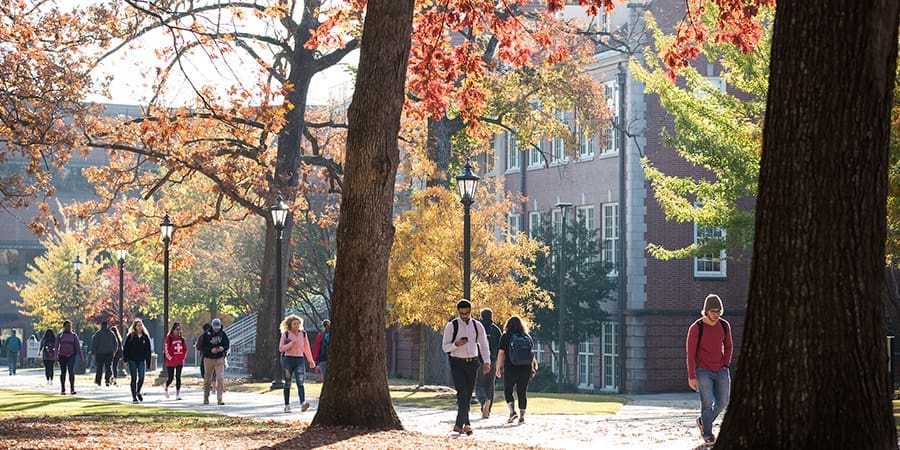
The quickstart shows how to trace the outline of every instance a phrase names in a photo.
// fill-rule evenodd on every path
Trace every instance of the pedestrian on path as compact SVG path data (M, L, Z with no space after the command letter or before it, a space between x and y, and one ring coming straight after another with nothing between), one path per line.
M509 409L509 416L507 422L511 424L517 420L519 424L524 423L527 406L527 390L529 382L536 375L537 363L533 353L533 338L529 335L527 324L519 316L511 316L504 325L504 333L500 339L496 373L497 377L503 376L504 386L504 397ZM513 395L514 390L519 403L519 412L517 415Z
M113 325L110 329L116 340L116 349L113 355L111 366L112 372L112 377L110 381L110 385L117 385L117 380L120 364L122 364L124 356L123 347L123 340L120 332L117 326ZM122 368L123 374L124 372L124 368Z
M330 329L331 321L326 319L322 323L322 332L318 334L315 340L312 351L313 358L319 370L320 378L321 382L324 383L326 374L327 364L328 350L330 342Z
M443 332L442 347L449 356L450 360L451 374L457 394L457 414L453 430L457 433L473 434L469 418L470 402L475 385L476 375L480 365L483 372L489 371L491 366L489 355L485 354L483 364L479 349L490 349L486 334L482 323L471 318L471 304L469 300L463 299L457 303L458 316L447 323Z
M729 403L730 391L730 367L733 351L733 344L730 324L722 318L723 308L721 299L716 294L710 294L705 299L701 317L690 326L686 341L688 381L690 387L699 393L701 404L701 414L695 421L705 443L710 444L715 443L716 438L712 431L713 422Z
M306 334L302 329L303 323L301 318L296 315L289 315L282 322L280 327L282 332L279 345L279 350L282 355L282 365L285 375L285 380L283 389L284 403L284 413L291 412L290 402L291 378L296 383L302 412L308 411L310 404L306 401L304 384L306 369L306 361L310 363L310 369L316 369L316 365L312 355Z
M57 360L57 338L52 329L47 329L44 334L40 344L40 349L42 361L45 369L45 377L48 385L52 384L54 376L54 366Z
M133 403L143 402L142 389L145 379L146 370L150 366L152 354L149 334L141 319L135 319L130 327L123 346L124 359L128 365L128 368L131 379L130 385Z
M477 399L482 406L482 418L489 418L490 413L495 394L494 386L496 378L495 374L497 366L497 361L500 339L502 331L498 325L493 322L492 310L488 308L484 308L481 312L481 322L486 334L490 349L480 353L484 355L490 354L490 359L491 369L485 373L478 373L475 391Z
M96 364L94 383L99 387L101 384L101 375L105 373L105 384L109 387L112 376L112 361L117 348L117 341L115 336L112 331L108 328L108 322L104 320L100 323L100 328L93 336L91 343L91 352L94 356Z
M225 359L230 346L230 342L225 332L219 319L214 319L211 323L211 331L202 335L200 346L203 357L204 371L204 389L203 404L209 404L209 400L212 378L214 375L216 379L216 393L218 405L223 405Z
M61 395L65 395L65 386L66 376L68 372L71 396L76 394L74 383L74 369L79 356L83 361L84 355L78 335L72 332L72 322L66 319L63 323L63 330L57 337L57 343L56 352L60 367Z
M172 327L164 342L164 349L165 365L167 373L167 378L165 384L165 397L169 399L169 389L174 377L176 385L176 400L180 400L181 376L184 363L187 353L187 344L182 335L182 327L179 322L175 322Z
M5 340L4 347L7 355L9 374L11 376L16 375L18 359L22 345L21 339L17 335L17 330L12 330L10 336Z

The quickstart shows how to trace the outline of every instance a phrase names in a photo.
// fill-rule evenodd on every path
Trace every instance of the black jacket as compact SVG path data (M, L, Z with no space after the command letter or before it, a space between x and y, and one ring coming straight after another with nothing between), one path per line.
M139 335L133 334L127 334L123 348L124 358L127 361L131 360L138 361L145 360L148 368L149 368L152 354L149 337L143 333Z
M202 335L200 346L201 353L204 358L217 359L225 357L229 351L230 342L223 328L218 331L219 332L213 331ZM224 348L223 352L213 353L212 349L220 346Z
M103 327L94 334L91 343L91 352L96 355L99 354L112 354L116 352L118 346L116 338L112 331L108 327Z

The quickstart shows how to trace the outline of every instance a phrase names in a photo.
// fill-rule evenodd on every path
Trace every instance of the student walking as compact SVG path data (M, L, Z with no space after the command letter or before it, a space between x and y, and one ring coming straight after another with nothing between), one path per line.
M164 342L164 349L165 365L167 373L167 378L165 384L165 397L169 399L169 389L174 377L176 385L176 400L180 400L181 376L184 363L187 353L187 344L182 335L182 327L180 323L175 322L172 327Z
M481 364L480 349L490 349L484 326L478 321L471 318L471 303L465 299L461 299L457 304L458 317L453 319L446 325L443 333L442 348L450 357L451 374L457 394L457 415L453 429L456 433L471 435L473 431L469 419L470 401L475 386L476 374L480 365L483 372L489 371L491 366L488 354L484 355L485 360Z
M91 352L94 356L96 364L94 383L99 387L101 384L101 375L105 373L105 384L109 387L112 376L112 361L118 346L116 338L112 331L108 327L108 321L101 321L101 327L93 336L91 340Z
M203 405L209 404L209 399L212 379L215 375L216 381L216 388L217 404L223 405L225 359L230 346L230 342L225 332L219 319L214 319L211 323L211 329L209 333L204 333L201 339L200 346L203 357L204 371L204 388Z
M328 349L330 341L330 329L331 321L326 319L322 323L322 332L318 334L313 345L312 354L320 375L321 382L324 384L327 366Z
M10 335L6 340L4 344L4 348L6 352L8 362L9 376L16 375L17 369L17 365L22 345L21 339L17 335L17 330L12 330Z
M57 360L57 338L52 329L47 329L44 334L40 344L40 348L41 356L45 371L45 377L48 385L52 385L54 374L54 366Z
M484 355L490 354L490 359L491 369L485 373L478 373L475 390L476 398L482 406L482 418L489 418L495 394L495 374L497 366L499 343L502 331L498 325L493 322L492 310L488 308L484 308L481 313L481 323L485 330L490 349L483 352Z
M529 335L526 323L517 316L512 316L507 321L504 327L505 332L500 338L496 373L497 377L503 376L504 386L504 397L509 409L509 416L507 423L514 423L517 418L519 424L524 423L527 406L527 389L530 381L536 374L537 365L533 353L533 338ZM519 412L517 415L513 395L514 390L519 403Z
M117 378L119 371L119 367L123 360L123 340L120 332L117 326L113 325L110 329L116 340L116 349L113 355L111 364L112 374L110 384L114 386L117 385ZM124 367L123 372L124 374Z
M67 372L70 386L70 395L76 395L74 384L74 369L79 356L83 361L84 355L78 335L72 332L72 322L66 319L63 323L63 330L57 337L57 342L56 353L60 367L61 395L65 395L65 385Z
M730 324L722 318L723 308L721 299L716 294L710 294L705 299L701 317L690 326L686 341L688 381L690 387L698 392L701 400L701 414L695 421L705 443L710 444L715 443L716 439L712 431L713 422L729 403L730 391L730 367L733 351L733 344Z
M135 319L132 324L126 337L123 347L124 358L128 366L129 373L131 378L130 386L133 399L133 403L143 402L142 389L145 379L146 369L150 366L152 354L149 333L145 328L143 322L139 319Z
M290 315L281 322L281 334L279 349L283 356L281 361L285 376L283 391L284 401L284 413L291 413L290 402L291 378L296 382L302 413L309 409L310 404L306 401L304 383L306 371L306 362L310 363L310 369L316 369L316 363L312 356L308 339L302 328L303 323L301 317L294 315Z

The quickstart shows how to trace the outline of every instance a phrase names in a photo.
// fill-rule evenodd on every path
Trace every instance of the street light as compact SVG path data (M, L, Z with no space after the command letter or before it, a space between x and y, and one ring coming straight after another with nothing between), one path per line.
M276 202L270 208L270 212L277 232L276 239L276 273L275 306L276 316L279 321L283 314L282 283L282 258L283 232L289 210L280 193L276 198ZM276 340L275 352L276 358L276 373L271 384L271 389L282 389L285 381L282 378L282 371L278 344L280 341L280 332L279 339Z
M472 167L469 161L467 161L461 174L456 176L458 186L462 204L464 205L464 227L463 284L463 298L471 301L470 292L471 288L470 263L471 232L470 215L470 208L473 203L479 177L473 173Z
M117 249L119 276L119 309L118 328L120 336L124 329L124 264L127 253L127 249ZM117 369L117 377L125 377L123 362L119 362Z
M564 375L566 368L566 349L564 328L565 320L565 284L566 270L565 248L567 237L567 209L572 207L572 203L558 202L555 207L561 209L561 236L558 242L559 274L558 310L559 318L558 341L558 392L563 392Z
M169 245L171 241L175 226L170 220L169 215L165 214L164 218L160 225L161 239L164 244L164 315L163 319L164 323L163 331L162 335L165 336L169 330ZM165 372L165 367L163 367L160 375L162 378L162 372Z
M73 264L74 268L74 272L76 276L76 282L79 281L80 277L82 262L80 259L80 255L75 257L77 258L74 260Z

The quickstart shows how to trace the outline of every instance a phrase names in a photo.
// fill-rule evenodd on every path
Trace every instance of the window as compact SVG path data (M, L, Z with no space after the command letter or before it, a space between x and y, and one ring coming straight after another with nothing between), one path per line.
M577 223L585 229L591 231L595 229L594 210L594 205L589 205L587 206L580 206L576 207L576 219Z
M592 371L593 356L592 343L589 339L579 343L578 352L578 383L579 387L589 389L593 388Z
M694 275L700 277L722 277L726 276L726 255L724 250L716 254L711 253L694 258ZM697 226L695 223L695 243L701 245L710 239L720 239L724 240L726 234L724 229L719 227L709 227Z
M534 346L533 350L538 364L538 369L545 363L543 358L545 352L543 343L540 340L536 339L534 341Z
M516 170L520 168L520 152L518 148L515 135L510 132L506 132L506 143L507 165L507 171Z
M603 215L602 219L603 223L602 235L603 245L602 256L603 254L603 261L612 265L610 276L615 276L618 271L617 265L618 263L619 239L618 234L619 230L618 203L611 203L609 204L604 204L602 209Z
M609 154L618 152L617 137L619 132L616 126L618 122L619 103L618 84L614 81L605 84L605 94L607 99L607 103L613 115L612 121L612 126L607 135L604 147L601 150L601 154Z
M562 137L552 137L549 141L550 146L551 160L552 163L561 164L566 162L567 158L565 152L565 139ZM554 114L556 119L568 126L567 115L565 111L558 111Z
M601 347L602 345L602 390L618 390L618 372L617 368L618 364L617 344L618 324L614 322L604 322L602 326Z
M521 214L510 214L507 216L508 222L508 234L511 238L515 238L521 230Z
M559 363L559 350L557 341L551 341L551 354L552 352L551 361L551 372L558 375Z
M540 211L533 211L529 213L529 238L536 238L536 234L541 226L542 217Z
M579 147L578 154L580 159L589 159L594 156L594 138L590 136L580 133L578 136L579 143Z
M562 234L562 224L563 216L561 208L554 208L551 213L551 217L553 228L553 233L554 239L559 238Z

